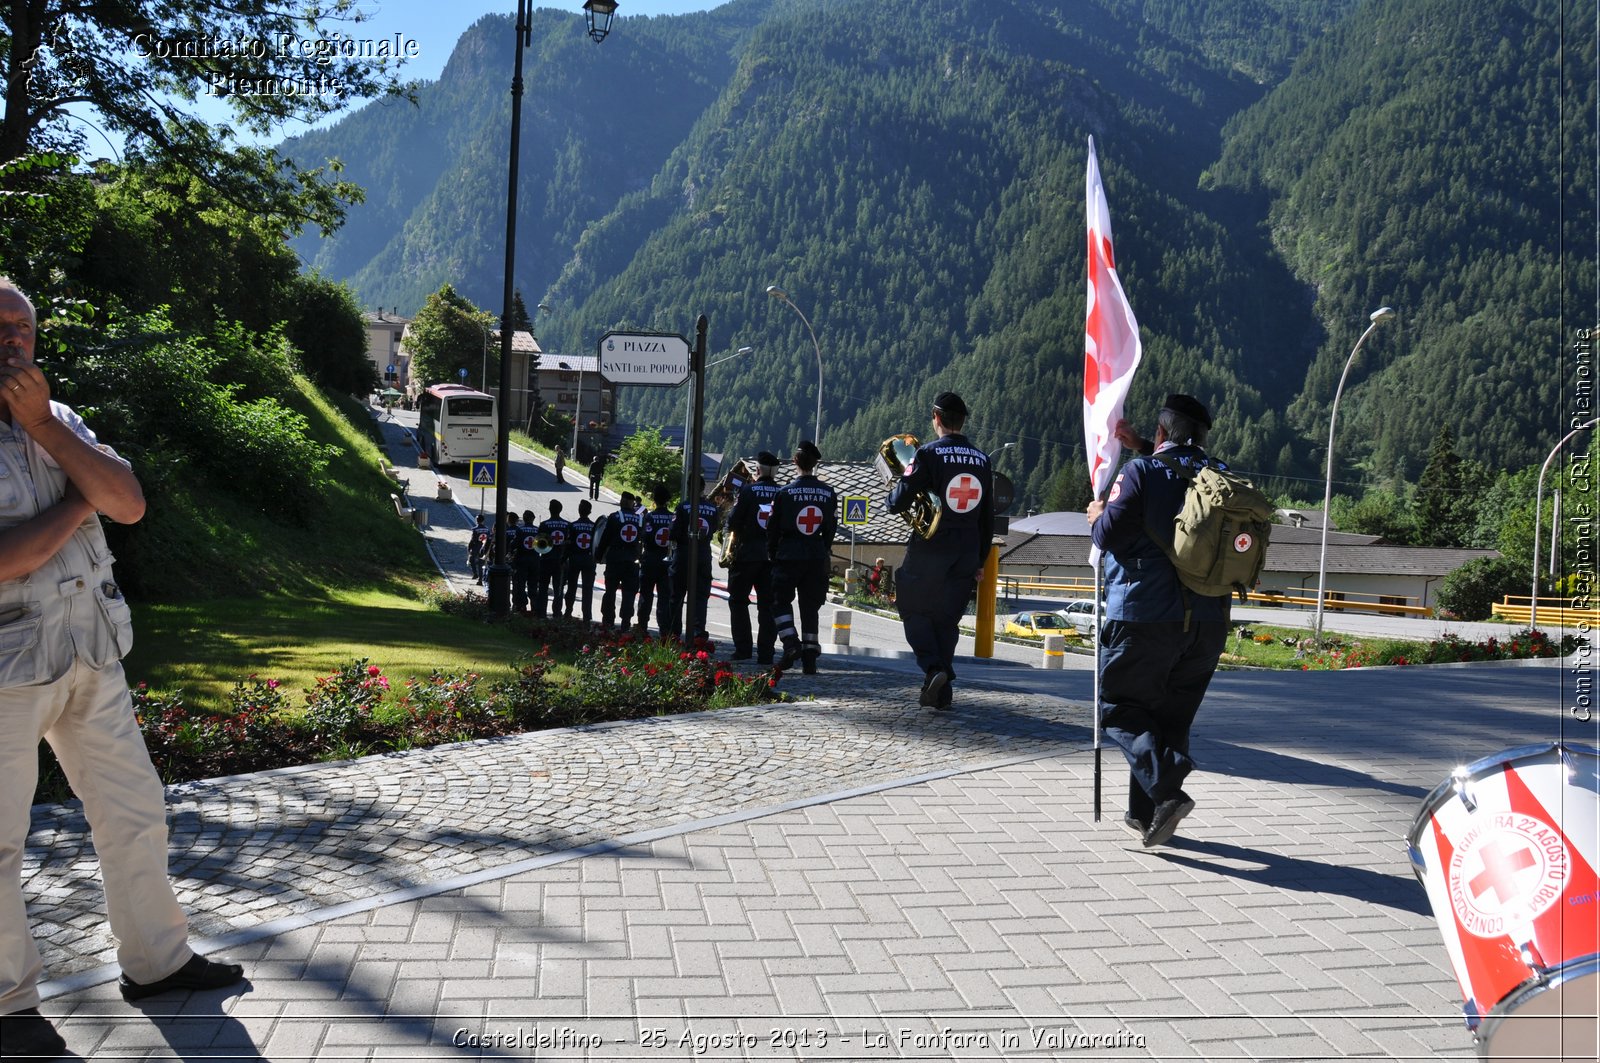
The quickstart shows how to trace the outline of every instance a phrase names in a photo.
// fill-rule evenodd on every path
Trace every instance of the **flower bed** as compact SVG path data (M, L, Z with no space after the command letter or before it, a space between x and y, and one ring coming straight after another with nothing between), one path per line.
M552 625L540 632L552 638L507 677L491 681L476 673L437 673L396 686L368 659L352 660L304 691L304 707L297 709L279 681L254 675L238 682L229 696L229 713L213 713L187 709L179 692L156 692L141 684L132 692L136 715L159 775L167 783L396 751L528 731L782 700L769 673L743 675L702 641L689 646L632 635L595 636L574 625Z
M1302 670L1434 664L1482 661L1515 660L1564 656L1576 650L1578 639L1568 634L1555 643L1543 631L1524 630L1504 639L1493 637L1475 642L1449 632L1427 643L1404 643L1387 640L1352 641L1347 644L1335 642L1320 650L1306 649L1300 664Z

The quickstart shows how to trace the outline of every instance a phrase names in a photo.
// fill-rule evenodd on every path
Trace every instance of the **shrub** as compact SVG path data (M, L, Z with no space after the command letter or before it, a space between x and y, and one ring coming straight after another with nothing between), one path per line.
M1504 558L1479 558L1468 562L1446 576L1441 583L1435 599L1438 610L1461 620L1481 620L1490 618L1495 603L1508 594L1526 593L1528 573Z

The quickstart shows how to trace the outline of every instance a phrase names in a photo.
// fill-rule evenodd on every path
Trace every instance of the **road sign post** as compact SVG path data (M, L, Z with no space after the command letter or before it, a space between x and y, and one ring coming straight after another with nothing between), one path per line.
M486 489L497 487L497 461L493 459L470 459L469 464L469 483L480 488L480 497L479 516L484 513L486 497Z

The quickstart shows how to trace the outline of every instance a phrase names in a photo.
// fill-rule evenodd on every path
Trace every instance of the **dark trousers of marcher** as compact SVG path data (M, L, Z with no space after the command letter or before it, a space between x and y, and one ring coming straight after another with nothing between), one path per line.
M591 477L589 481L588 496L591 500L599 500L601 479Z
M633 617L635 597L639 593L640 570L636 561L629 560L606 563L604 580L605 586L601 604L601 621L608 628L620 617L622 627L630 626ZM620 596L620 613L617 600Z
M908 645L923 673L942 669L954 680L954 659L959 639L959 625L973 591L976 572L974 546L956 541L947 546L930 542L913 542L896 576L897 584L896 604Z
M648 628L653 604L656 608L658 629L663 638L671 633L670 622L672 592L670 568L666 559L654 560L646 558L641 560L638 595L637 624L642 628Z
M748 655L754 650L765 661L770 661L776 644L776 632L772 612L771 564L764 561L737 562L730 567L728 581L730 626L735 655ZM749 609L749 598L753 589L756 599L757 623L753 641Z
M1195 766L1189 755L1190 730L1226 642L1227 623L1191 621L1187 633L1182 622L1142 623L1109 620L1104 623L1100 648L1101 721L1106 738L1121 749L1131 769L1128 813L1148 824L1158 803L1180 794L1184 780Z
M538 576L538 560L536 556L524 557L519 556L512 563L512 607L514 612L521 613L529 607L530 599L536 587ZM541 610L538 615L543 615Z
M482 584L484 573L484 559L481 554L468 559L475 582Z
M545 617L548 604L552 613L559 615L561 611L563 588L563 562L559 559L551 561L551 555L545 555L538 567L537 583L533 599L533 612L536 617Z
M697 637L705 634L708 604L711 593L712 578L710 558L704 558L698 567L696 592L690 595L685 584L687 576L683 568L675 569L671 574L671 604L670 611L673 623L671 634L683 638L686 624L689 637ZM686 597L691 614L686 618L684 612Z
M798 637L802 645L802 659L808 670L812 669L821 651L819 633L819 612L827 597L830 558L795 560L780 560L774 563L770 579L773 620L777 635L787 644Z
M570 617L573 612L574 603L580 584L582 585L582 616L585 622L592 621L592 596L595 579L595 563L591 554L568 560L565 573L566 586L564 615Z

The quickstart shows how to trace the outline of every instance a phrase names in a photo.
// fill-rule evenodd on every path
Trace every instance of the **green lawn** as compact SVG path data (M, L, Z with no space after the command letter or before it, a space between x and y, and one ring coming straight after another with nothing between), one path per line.
M528 637L516 635L505 627L442 613L414 586L398 582L382 588L331 589L316 597L277 595L247 599L219 599L180 603L141 603L134 605L135 645L124 662L130 684L144 683L163 693L182 689L185 703L195 708L222 709L235 682L252 674L282 682L300 703L300 692L353 658L369 658L398 686L408 677L428 675L432 671L474 671L496 678L512 671L519 658L534 650Z

